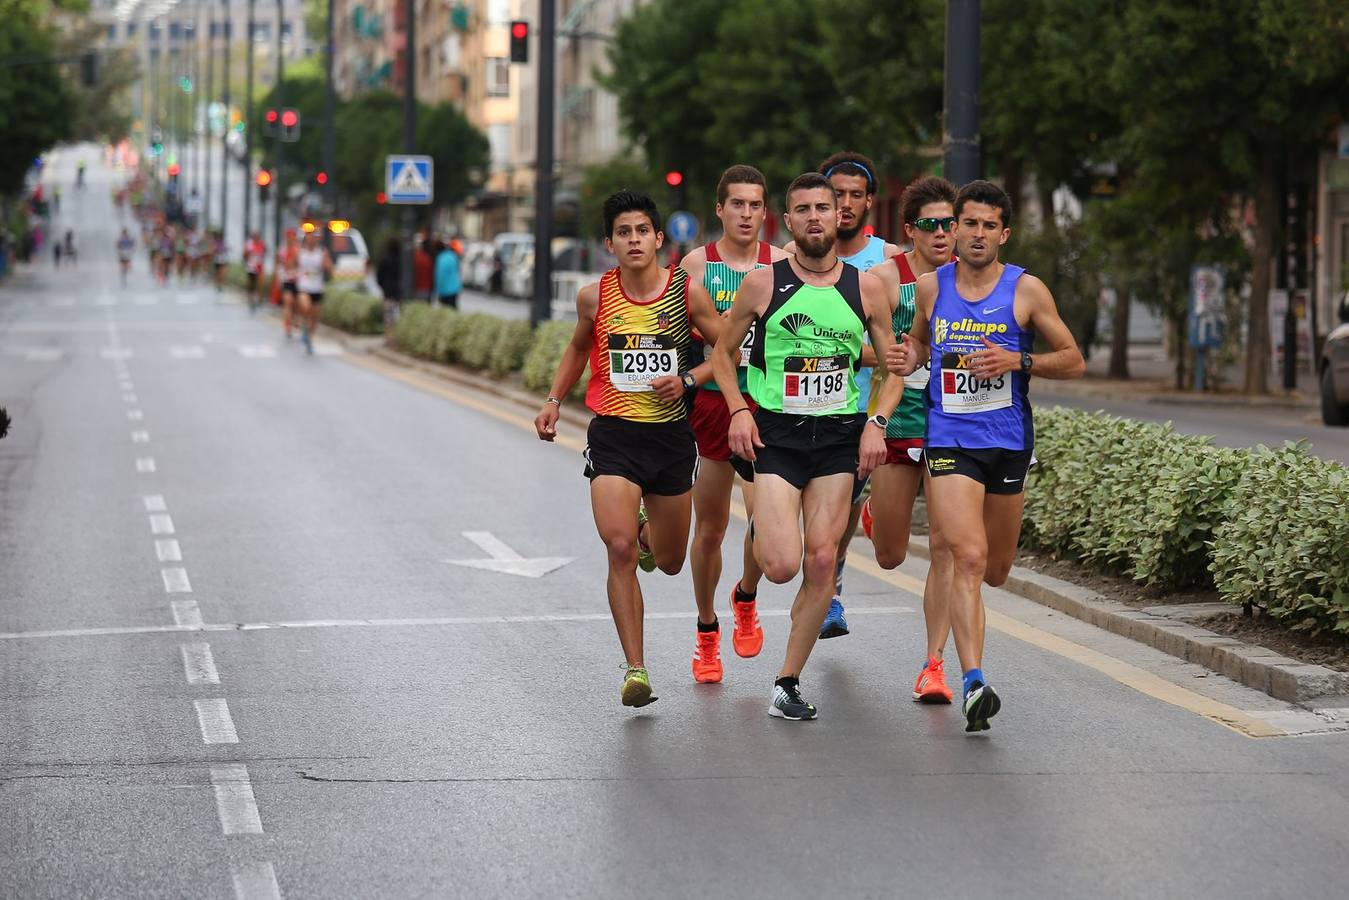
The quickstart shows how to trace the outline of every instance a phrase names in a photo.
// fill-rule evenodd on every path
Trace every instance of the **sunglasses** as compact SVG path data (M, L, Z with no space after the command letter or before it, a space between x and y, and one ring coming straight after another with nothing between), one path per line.
M954 217L923 217L915 220L910 224L922 231L931 233L940 229L948 233L952 231L957 219Z

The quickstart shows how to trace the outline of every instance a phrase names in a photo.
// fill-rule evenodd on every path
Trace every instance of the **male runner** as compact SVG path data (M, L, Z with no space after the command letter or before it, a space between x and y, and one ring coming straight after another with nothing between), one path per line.
M689 416L698 448L699 468L692 495L695 523L690 562L698 611L697 640L692 669L696 682L713 683L722 681L719 623L715 611L715 596L722 569L721 547L729 520L734 474L741 474L745 508L753 514L753 465L732 455L727 440L729 412L715 381L709 381L696 393ZM692 250L680 264L692 281L706 288L719 315L727 316L745 274L787 257L785 252L758 239L766 214L766 182L761 172L749 165L735 165L723 172L717 188L716 214L724 231L720 240ZM733 647L739 656L749 658L759 654L764 640L756 609L757 586L762 575L745 534L743 572L732 591L731 608L734 614ZM746 376L752 330L740 352L736 385L748 403ZM702 342L695 337L695 359L701 351Z
M123 227L116 243L116 248L119 264L121 284L125 288L135 248L135 241L127 229Z
M253 231L244 248L244 265L247 276L247 293L250 313L254 313L262 301L261 281L265 263L266 247L259 232Z
M303 243L296 256L298 273L296 281L300 311L303 322L301 340L308 354L313 354L313 336L316 331L326 280L332 275L333 263L328 250L322 246L317 231L310 231L305 234Z
M895 414L888 423L886 461L873 473L871 495L863 504L861 521L864 531L874 544L878 565L892 570L905 560L909 541L913 506L923 471L922 452L926 430L926 393L929 371L925 364L905 379L905 393ZM896 338L908 332L914 321L916 280L952 260L956 188L944 179L924 175L904 189L900 204L911 249L870 270L885 285ZM934 556L923 598L928 640L927 652L913 691L914 699L926 702L949 703L953 697L944 677L943 652L950 629L950 616L944 604L948 591L949 569L944 566L945 553ZM940 547L941 535L929 529L930 546ZM884 377L884 369L879 369L876 377Z
M299 246L293 229L288 229L284 235L284 244L279 253L275 265L276 270L280 275L283 310L283 327L286 339L290 340L292 336L294 311L298 293L297 280L299 276L299 267L298 262Z
M585 474L591 481L591 502L597 529L608 551L608 600L626 660L621 696L623 705L639 707L655 701L644 659L642 594L636 574L640 546L645 543L661 571L674 576L682 569L688 542L692 490L697 468L697 451L687 416L686 393L697 388L699 376L689 370L692 325L715 343L722 326L706 291L678 267L662 268L656 258L664 239L659 212L650 197L623 190L604 202L606 248L618 259L618 265L578 292L576 328L561 360L548 398L534 423L541 440L554 440L561 401L580 378L589 359L591 373L585 404L596 414L588 427Z
M756 329L748 370L748 389L758 409L752 410L738 391L722 392L730 414L729 442L732 452L755 463L755 513L750 532L754 554L767 579L780 585L803 573L803 581L794 603L785 659L774 688L769 715L796 721L816 718L816 708L802 698L798 682L830 603L838 544L849 515L849 499L856 478L865 478L884 459L886 418L900 401L903 379L888 379L876 398L880 414L868 420L860 407L854 375L861 361L864 333L869 333L877 350L884 354L893 340L882 286L871 276L842 261L834 250L838 217L837 199L829 179L818 173L804 173L787 190L785 223L794 238L795 254L745 277L712 359L716 381L728 385L734 380L741 343L752 327Z
M958 264L948 264L918 279L914 327L885 357L890 372L906 375L931 356L927 449L929 514L942 539L951 570L947 602L962 670L966 731L986 730L1001 701L983 674L984 614L980 583L1003 585L1012 565L1021 527L1025 478L1033 457L1034 435L1028 388L1029 375L1060 379L1081 377L1086 365L1045 284L1019 267L999 262L999 249L1010 238L1011 201L1002 189L986 181L973 181L960 190L954 206ZM1031 353L1037 333L1053 348L1042 355Z

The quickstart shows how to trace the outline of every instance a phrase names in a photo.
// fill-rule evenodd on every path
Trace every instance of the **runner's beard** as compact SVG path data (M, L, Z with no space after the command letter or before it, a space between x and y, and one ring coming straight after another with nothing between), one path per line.
M809 236L797 237L796 242L798 249L807 256L812 258L821 259L825 256L834 248L836 241L836 235L826 235L818 238L814 238Z
M869 214L869 209L863 209L862 213L856 219L853 227L846 229L840 225L837 230L837 237L842 240L848 241L854 238L862 231L866 224Z

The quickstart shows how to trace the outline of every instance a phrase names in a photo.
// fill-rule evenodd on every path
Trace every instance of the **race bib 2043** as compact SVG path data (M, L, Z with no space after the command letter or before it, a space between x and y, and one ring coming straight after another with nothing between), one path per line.
M1010 407L1012 402L1010 373L1004 373L992 379L981 379L964 367L970 355L946 351L941 358L941 385L942 411L953 414L966 414L983 412Z
M651 390L650 385L653 380L660 377L678 374L678 354L672 337L668 335L610 334L608 338L610 382L617 390L625 392L643 392Z

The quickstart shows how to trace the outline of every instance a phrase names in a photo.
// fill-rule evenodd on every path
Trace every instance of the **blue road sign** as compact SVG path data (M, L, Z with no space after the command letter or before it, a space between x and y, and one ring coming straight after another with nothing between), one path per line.
M420 155L388 155L386 159L386 182L385 193L388 204L413 204L426 205L432 202L434 193L433 186L433 161L430 156Z
M699 224L697 219L692 213L685 211L676 211L670 215L666 227L666 233L669 238L680 243L686 243L695 239L699 231Z

